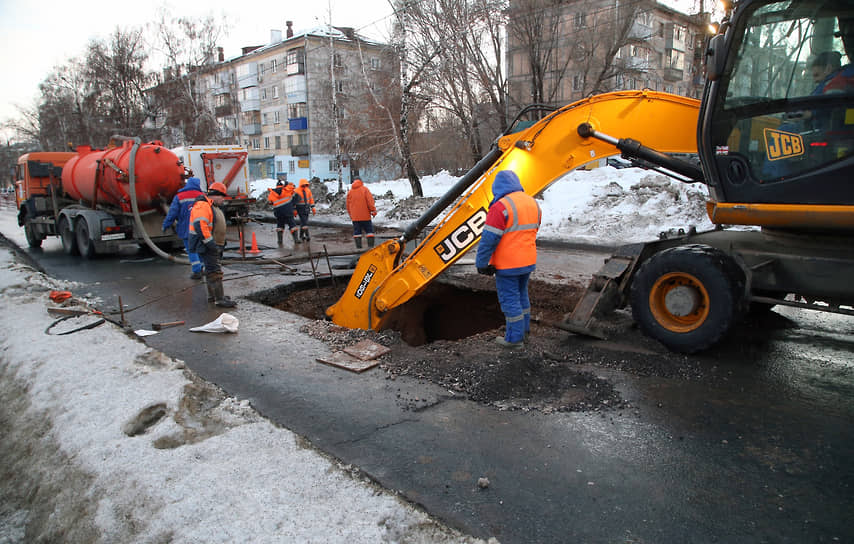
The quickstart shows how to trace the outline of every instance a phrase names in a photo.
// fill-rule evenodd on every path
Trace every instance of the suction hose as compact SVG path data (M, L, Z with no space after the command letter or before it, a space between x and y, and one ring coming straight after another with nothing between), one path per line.
M134 218L137 228L141 233L146 244L152 251L161 257L178 264L190 265L189 258L177 257L169 254L160 249L150 238L144 227L139 213L135 185L135 157L141 142L140 138L136 137L132 138L114 137L133 141L129 162L129 186L132 210Z

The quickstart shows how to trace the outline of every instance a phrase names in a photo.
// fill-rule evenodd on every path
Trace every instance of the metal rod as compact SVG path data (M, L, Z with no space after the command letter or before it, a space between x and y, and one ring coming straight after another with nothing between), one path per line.
M121 324L124 328L125 324L126 326L122 300L122 299L120 295L118 297L118 301L121 319Z
M335 277L330 265L329 254L327 248L325 244L323 244L323 248L326 261L330 276L332 281L332 285L334 289L338 289L337 288Z

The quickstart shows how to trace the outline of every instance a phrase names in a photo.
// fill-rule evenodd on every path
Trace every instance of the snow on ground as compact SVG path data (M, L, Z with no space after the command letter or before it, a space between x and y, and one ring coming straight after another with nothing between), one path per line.
M661 174L637 168L618 169L606 166L590 170L572 171L552 184L542 195L543 222L539 233L539 238L609 245L616 245L657 239L661 232L694 226L698 231L710 230L713 226L706 213L705 204L708 192L704 185L681 183ZM407 178L367 183L376 200L378 212L375 224L392 227L404 227L408 223L388 218L388 213L399 201L413 195ZM421 180L424 197L438 197L446 193L459 179L444 171L434 175L423 176ZM253 181L252 194L261 194L269 187L275 186L275 179ZM337 181L325 183L331 194L337 192ZM318 202L318 210L322 213L326 205ZM394 199L382 198L390 191Z
M47 335L46 330L55 318L47 313L49 289L71 289L71 284L56 281L19 262L8 249L0 248L0 339L0 424L3 485L0 494L0 542L53 541L78 542L283 542L364 543L480 542L445 528L386 490L380 489L352 470L306 446L296 435L261 418L246 402L239 402L193 376L180 361L171 359L130 338L110 322L70 335ZM188 397L201 395L219 400L208 414L189 413ZM98 319L89 315L59 323L51 333L65 332ZM3 219L4 231L13 222Z

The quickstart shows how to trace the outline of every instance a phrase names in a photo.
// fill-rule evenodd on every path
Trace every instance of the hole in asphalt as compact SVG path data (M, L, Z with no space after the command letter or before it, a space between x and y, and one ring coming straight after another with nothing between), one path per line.
M457 340L503 326L504 321L495 292L465 289L433 281L423 292L392 312L386 328L400 332L403 340L412 347L440 340ZM339 300L346 287L347 278L336 278L336 286L332 286L331 281L326 278L318 282L320 287L312 280L292 283L252 294L249 298L257 302L312 319L325 319L325 309Z

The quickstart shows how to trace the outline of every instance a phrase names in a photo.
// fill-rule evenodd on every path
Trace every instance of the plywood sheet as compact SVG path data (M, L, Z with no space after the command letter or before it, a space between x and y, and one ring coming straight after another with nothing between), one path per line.
M318 357L316 361L326 364L354 372L359 373L363 372L378 365L380 361L372 360L363 360L342 351L337 351L328 356Z
M373 360L391 351L391 349L370 340L366 339L351 346L344 348L344 352L362 360Z

